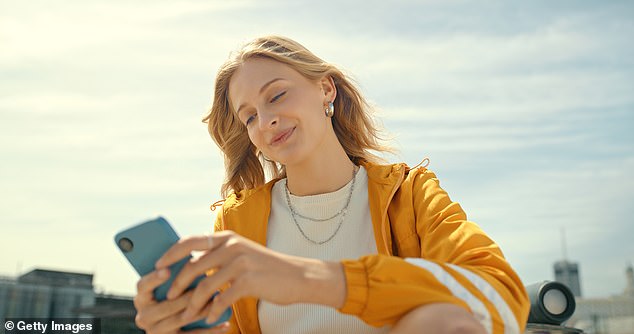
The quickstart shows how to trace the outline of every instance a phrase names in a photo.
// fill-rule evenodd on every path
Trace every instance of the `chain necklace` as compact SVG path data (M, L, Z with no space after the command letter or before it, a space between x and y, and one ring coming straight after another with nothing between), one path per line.
M290 192L288 188L288 182L286 182L285 187L285 193L288 205L294 222L300 232L305 239L310 242L317 245L321 245L333 239L340 229L345 218L350 203L354 188L356 177L357 169L353 167L352 181L350 189L346 203L344 207L338 212L334 215L328 218L323 219L319 218L313 218L302 215L295 209L291 203L290 196ZM326 239L322 241L317 241L312 239L308 237L298 222L296 217L300 217L314 222L322 222L330 220L341 215L338 225L336 229L332 235Z

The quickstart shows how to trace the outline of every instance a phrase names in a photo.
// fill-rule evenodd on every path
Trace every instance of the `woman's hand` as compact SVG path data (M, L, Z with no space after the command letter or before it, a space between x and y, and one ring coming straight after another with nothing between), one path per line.
M343 305L345 298L345 276L341 264L337 262L328 262L291 256L273 251L230 231L222 231L212 235L198 236L183 239L164 254L156 264L156 269L161 271L194 251L204 251L203 255L188 262L173 282L167 296L170 301L179 301L184 291L195 278L213 269L214 273L201 281L194 290L183 316L183 320L193 320L197 314L206 312L208 321L215 321L226 309L243 297L254 297L278 304L284 305L298 302L317 303L338 308ZM204 310L212 295L228 283L229 287L215 297L208 310Z
M145 330L147 334L164 333L186 333L179 330L179 328L191 322L183 320L182 316L182 312L187 306L191 299L191 292L186 293L176 299L158 302L154 299L153 292L154 289L169 279L169 269L165 268L145 275L137 282L137 294L134 299L134 305L137 311L135 320L138 327ZM229 327L229 323L224 323L210 329L203 329L192 331L187 331L186 334L201 334L224 333L228 331ZM200 313L198 317L200 319L205 317L207 313Z
M454 334L487 334L486 329L478 322L474 316L465 309L456 305L444 303L433 303L417 307L405 315L397 322L391 330L389 334L415 334L424 331L425 333Z

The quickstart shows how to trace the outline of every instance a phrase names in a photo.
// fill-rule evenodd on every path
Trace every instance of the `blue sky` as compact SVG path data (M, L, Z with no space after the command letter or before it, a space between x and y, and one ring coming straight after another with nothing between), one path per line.
M207 207L218 198L223 175L222 158L200 120L211 102L214 74L231 51L255 36L273 33L292 37L326 60L338 64L354 76L369 100L378 107L378 116L401 153L388 159L414 165L427 156L447 192L498 242L526 284L553 277L552 263L562 257L561 230L565 227L568 259L579 262L585 296L604 296L621 293L626 263L634 261L633 195L634 143L634 48L629 40L634 34L634 5L627 1L533 1L529 2L431 1L327 1L305 5L290 1L100 1L4 1L0 2L0 168L2 232L0 274L13 275L36 267L94 273L99 290L132 295L137 277L114 246L112 236L123 227L161 213L184 235L209 231L214 217Z

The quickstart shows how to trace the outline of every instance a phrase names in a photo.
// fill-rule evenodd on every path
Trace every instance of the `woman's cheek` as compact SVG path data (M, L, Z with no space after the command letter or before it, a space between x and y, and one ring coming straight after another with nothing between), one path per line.
M254 130L248 130L248 135L250 140L252 144L256 146L256 148L261 149L261 143L260 139L257 134Z

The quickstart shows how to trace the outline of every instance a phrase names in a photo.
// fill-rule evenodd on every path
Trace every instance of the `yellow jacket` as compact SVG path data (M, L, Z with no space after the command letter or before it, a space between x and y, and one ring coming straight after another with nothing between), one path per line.
M454 203L440 186L434 173L423 167L411 169L406 164L380 165L364 162L368 177L369 204L378 254L368 255L358 259L343 260L347 289L346 301L340 312L356 316L371 325L378 326L395 323L410 310L428 303L453 303L471 311L490 333L523 333L530 304L523 284L504 257L500 249L475 223L468 221L466 215L458 203ZM230 195L224 202L215 222L215 230L231 230L265 246L273 181L262 186ZM257 306L258 299L244 298L233 305L232 327L234 333L260 333Z

